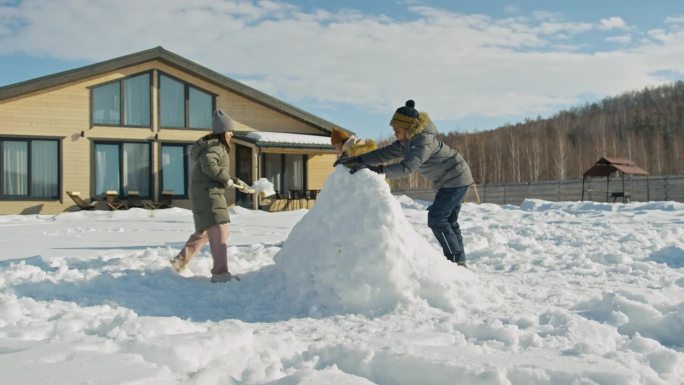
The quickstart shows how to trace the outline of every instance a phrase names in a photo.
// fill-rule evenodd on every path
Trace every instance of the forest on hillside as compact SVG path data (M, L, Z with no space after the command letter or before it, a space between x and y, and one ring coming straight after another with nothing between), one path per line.
M684 81L672 83L606 98L601 101L562 111L549 118L528 119L521 123L501 127L493 130L474 133L450 133L441 137L443 141L461 153L467 161L477 184L534 182L548 180L581 179L583 172L590 168L602 156L630 159L653 175L665 175L684 174ZM428 181L414 173L409 177L391 182L394 189L399 189L432 187Z

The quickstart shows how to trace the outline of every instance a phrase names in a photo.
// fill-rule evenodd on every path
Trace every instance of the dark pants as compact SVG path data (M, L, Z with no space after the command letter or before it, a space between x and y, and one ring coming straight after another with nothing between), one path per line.
M428 213L428 225L435 235L443 250L444 255L452 262L465 262L465 256L461 233L459 225L457 221L463 200L469 186L452 188L440 188L437 193Z

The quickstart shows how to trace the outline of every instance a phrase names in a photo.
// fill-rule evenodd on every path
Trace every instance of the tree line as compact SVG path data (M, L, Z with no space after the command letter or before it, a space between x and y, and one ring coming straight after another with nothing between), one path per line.
M671 83L606 98L601 101L561 111L549 118L526 119L524 122L487 131L472 133L453 132L446 135L441 135L440 139L462 154L470 166L477 184L534 182L548 180L581 179L583 173L602 157L629 158L652 175L684 174L684 81ZM414 173L409 177L392 181L392 188L399 189L432 187L427 180Z

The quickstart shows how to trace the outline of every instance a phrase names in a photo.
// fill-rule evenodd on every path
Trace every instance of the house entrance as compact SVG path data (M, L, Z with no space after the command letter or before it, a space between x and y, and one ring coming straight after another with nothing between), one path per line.
M237 144L235 144L236 173L236 177L250 185L253 183L252 168L252 152L251 148ZM236 200L235 198L236 205L251 209L253 206L253 202L254 194L247 194L243 193L238 190L235 190L236 194Z

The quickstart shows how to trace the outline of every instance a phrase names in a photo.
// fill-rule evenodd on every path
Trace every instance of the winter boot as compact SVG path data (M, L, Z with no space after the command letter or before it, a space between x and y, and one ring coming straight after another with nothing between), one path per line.
M446 258L450 261L455 263L459 266L463 267L467 269L466 259L457 259L457 256L455 255L446 255Z
M170 260L169 261L173 270L178 273L182 272L187 264L187 262L182 259L180 255L179 255Z
M218 273L216 274L212 273L211 282L213 283L217 283L228 282L234 279L238 281L240 280L239 277L233 275L229 272L224 272L226 273Z

